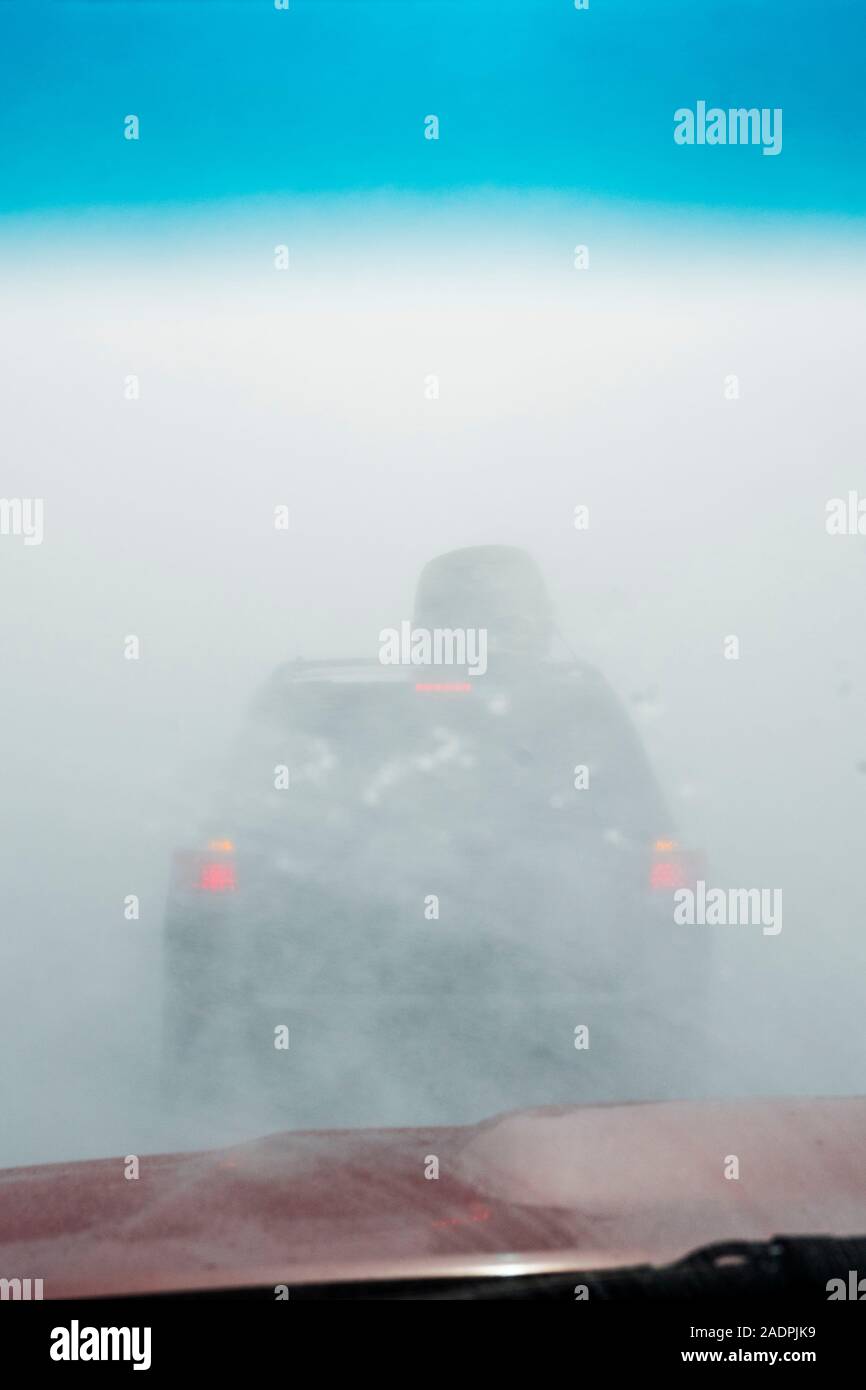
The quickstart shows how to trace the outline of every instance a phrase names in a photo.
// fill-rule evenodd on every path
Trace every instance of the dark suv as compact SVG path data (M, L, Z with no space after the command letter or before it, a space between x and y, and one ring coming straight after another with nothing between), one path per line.
M578 661L558 663L536 653L520 661L501 639L501 625L484 675L380 665L380 661L295 662L279 668L257 700L235 750L227 805L200 847L176 857L166 922L166 1067L169 1089L220 1083L265 1085L285 1100L293 1117L315 1124L326 1113L381 1120L391 1092L416 1094L425 1119L458 1117L507 1105L683 1094L699 1045L708 973L705 941L673 921L672 891L695 871L673 840L669 815L635 731L601 676Z

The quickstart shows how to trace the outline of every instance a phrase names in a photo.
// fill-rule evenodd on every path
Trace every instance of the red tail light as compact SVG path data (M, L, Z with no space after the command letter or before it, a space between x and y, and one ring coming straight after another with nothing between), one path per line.
M236 880L234 862L229 861L205 861L201 863L197 887L202 891L213 893L232 891L236 888Z
M206 851L181 851L174 855L174 888L182 892L194 892L216 894L231 892L238 888L233 843L228 840L216 840L210 842Z
M671 890L694 887L698 879L705 875L704 857L700 851L681 849L674 840L658 839L653 846L649 877L649 885L652 890Z
M672 859L653 861L650 872L650 887L654 889L675 889L687 886L687 879L681 864Z

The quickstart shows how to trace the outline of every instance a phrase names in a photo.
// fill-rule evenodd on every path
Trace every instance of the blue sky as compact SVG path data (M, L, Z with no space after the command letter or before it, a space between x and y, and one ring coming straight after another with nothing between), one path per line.
M866 209L866 127L862 91L866 8L856 0L591 0L589 11L576 13L571 0L293 0L289 13L275 12L271 0L171 0L64 0L0 4L0 212L200 204L231 197L382 191L419 195L472 189L541 190L682 206L861 215ZM682 148L672 142L673 111L700 99L711 104L784 108L784 147L780 158L764 158L756 147ZM122 118L132 112L142 120L138 144L122 139ZM426 114L441 118L441 139L435 144L421 137Z

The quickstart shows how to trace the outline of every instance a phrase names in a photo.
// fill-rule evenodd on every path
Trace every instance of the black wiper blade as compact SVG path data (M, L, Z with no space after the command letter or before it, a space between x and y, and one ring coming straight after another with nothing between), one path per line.
M485 1300L586 1298L591 1301L730 1299L803 1299L828 1301L828 1281L841 1280L848 1291L851 1273L861 1271L866 1278L866 1235L841 1238L825 1236L776 1236L766 1242L726 1241L701 1247L680 1260L664 1266L643 1265L614 1270L557 1272L509 1277L436 1281L397 1290L384 1296L411 1299Z
M702 1246L682 1259L664 1266L643 1265L619 1269L558 1271L550 1273L490 1276L455 1276L300 1284L291 1284L291 1301L432 1301L569 1300L585 1297L590 1303L659 1300L698 1302L702 1300L829 1301L828 1281L841 1279L845 1298L859 1297L858 1282L863 1270L863 1293L866 1297L866 1235L841 1238L822 1236L777 1236L765 1242L729 1241ZM273 1301L274 1285L229 1287L215 1289L176 1291L147 1295L113 1295L99 1300L100 1305L131 1302L148 1303L212 1300Z

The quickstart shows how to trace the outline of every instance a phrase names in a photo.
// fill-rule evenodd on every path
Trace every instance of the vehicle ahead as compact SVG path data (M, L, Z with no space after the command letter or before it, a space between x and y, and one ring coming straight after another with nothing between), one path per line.
M707 940L674 924L671 890L684 882L690 866L676 848L664 802L635 732L602 678L584 663L550 661L547 600L540 579L522 552L486 547L441 558L422 576L414 632L482 630L489 635L487 669L480 673L368 661L294 662L278 670L255 704L234 755L229 803L210 839L176 859L165 931L166 1073L169 1092L213 1083L260 1084L282 1096L295 1123L469 1116L518 1104L682 1094L700 1051L708 975Z

